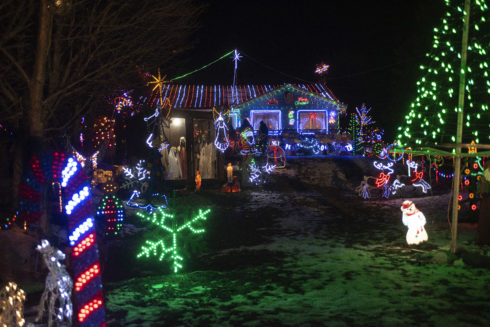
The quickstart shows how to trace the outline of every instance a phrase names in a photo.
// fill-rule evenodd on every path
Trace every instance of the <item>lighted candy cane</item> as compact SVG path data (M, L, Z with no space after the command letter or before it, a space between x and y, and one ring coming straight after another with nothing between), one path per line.
M95 229L92 214L92 204L88 179L84 172L79 165L73 158L69 158L66 165L61 174L64 197L64 199L71 199L65 206L65 211L67 215L69 234L69 242L72 247L72 256L71 260L74 276L75 291L74 296L76 304L74 308L74 312L78 321L78 325L82 327L95 326L105 326L105 313L99 262L97 246L95 238Z

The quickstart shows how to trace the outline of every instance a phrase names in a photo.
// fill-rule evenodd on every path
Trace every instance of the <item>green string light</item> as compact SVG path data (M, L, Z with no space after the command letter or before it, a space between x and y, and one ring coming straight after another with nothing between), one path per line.
M453 46L461 44L463 8L455 6L456 0L444 0L448 10L442 21L441 27L434 28L434 38L432 51L426 54L427 61L419 66L424 75L417 82L417 96L410 106L410 110L402 124L398 128L397 142L402 145L419 144L431 144L448 143L455 140L457 115L459 109L457 103L457 91L459 87L459 69L454 67L458 67L461 55ZM490 28L487 17L490 15L486 1L481 0L472 3L470 22L474 22L470 31L470 39L474 40L468 47L468 56L465 87L465 95L463 143L469 143L478 135L488 135L487 143L490 138L490 127L487 123L490 118L488 111L488 94L490 94L490 71L486 54L490 49L490 42L481 43L488 35Z
M181 79L186 77L190 75L206 68L223 59L233 54L234 50L228 52L222 56L211 62L201 67L190 72L179 76L174 78L170 79L170 81L173 81Z
M179 255L177 240L177 235L187 229L191 231L194 234L200 234L206 231L203 229L192 226L200 221L205 221L211 210L209 209L203 211L199 209L199 214L187 222L179 226L176 226L175 215L166 212L161 208L159 208L151 214L139 212L136 215L144 221L148 222L168 233L171 239L171 245L167 246L164 238L154 241L145 240L145 245L141 246L141 251L137 254L137 258L143 257L157 256L159 261L163 261L166 255L169 254L169 260L172 261L174 272L177 273L179 269L182 269L182 265L183 257ZM167 225L168 220L171 220L172 227Z

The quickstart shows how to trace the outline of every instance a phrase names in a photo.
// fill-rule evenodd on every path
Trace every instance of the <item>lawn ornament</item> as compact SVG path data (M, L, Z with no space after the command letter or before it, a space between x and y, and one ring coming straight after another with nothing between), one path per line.
M407 200L402 203L401 210L403 212L402 219L403 224L409 228L406 235L406 240L408 245L417 245L428 240L428 235L425 229L426 219L424 215L421 211L416 208L415 204L411 201Z
M37 321L41 320L46 309L48 312L48 327L53 326L53 318L59 322L66 321L69 326L71 326L72 316L73 311L72 307L71 296L73 286L73 282L64 265L60 261L65 259L65 254L59 250L50 245L49 241L43 239L40 244L36 248L42 255L49 272L46 278L45 287L38 309ZM58 304L57 308L54 307L57 302Z

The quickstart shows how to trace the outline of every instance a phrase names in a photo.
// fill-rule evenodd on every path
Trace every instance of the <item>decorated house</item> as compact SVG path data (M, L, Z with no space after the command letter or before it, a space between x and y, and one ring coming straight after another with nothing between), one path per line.
M263 121L268 126L269 135L280 135L284 133L311 134L335 134L338 130L338 114L346 108L329 92L318 94L304 88L290 84L286 84L282 86L255 98L238 104L232 107L231 114L234 128L239 128L241 119L248 119L254 130L258 130L260 122Z
M296 137L305 135L316 138L326 144L325 139L337 133L339 124L338 117L346 108L323 83L311 84L251 85L228 86L224 85L186 85L168 84L162 89L161 101L167 101L171 107L170 124L162 127L169 146L161 153L168 180L181 180L194 181L196 171L200 171L203 180L210 179L223 178L225 162L215 145L216 133L214 112L226 113L228 125L236 130L240 128L243 121L247 120L253 128L253 134L257 133L261 120L267 125L269 135L281 139L281 145L288 147L289 154L296 154L291 144Z

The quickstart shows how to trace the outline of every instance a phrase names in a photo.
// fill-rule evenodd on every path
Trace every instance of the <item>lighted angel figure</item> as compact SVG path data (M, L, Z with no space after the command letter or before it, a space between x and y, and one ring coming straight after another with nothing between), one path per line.
M409 228L406 235L406 240L408 245L417 245L428 240L428 235L425 229L426 219L424 215L421 211L417 209L415 205L412 201L407 200L402 203L401 210L403 212L402 217L402 223Z
M214 122L216 130L216 137L214 143L217 148L222 152L223 152L228 148L229 144L229 142L227 134L228 128L221 113L220 112L218 117Z

